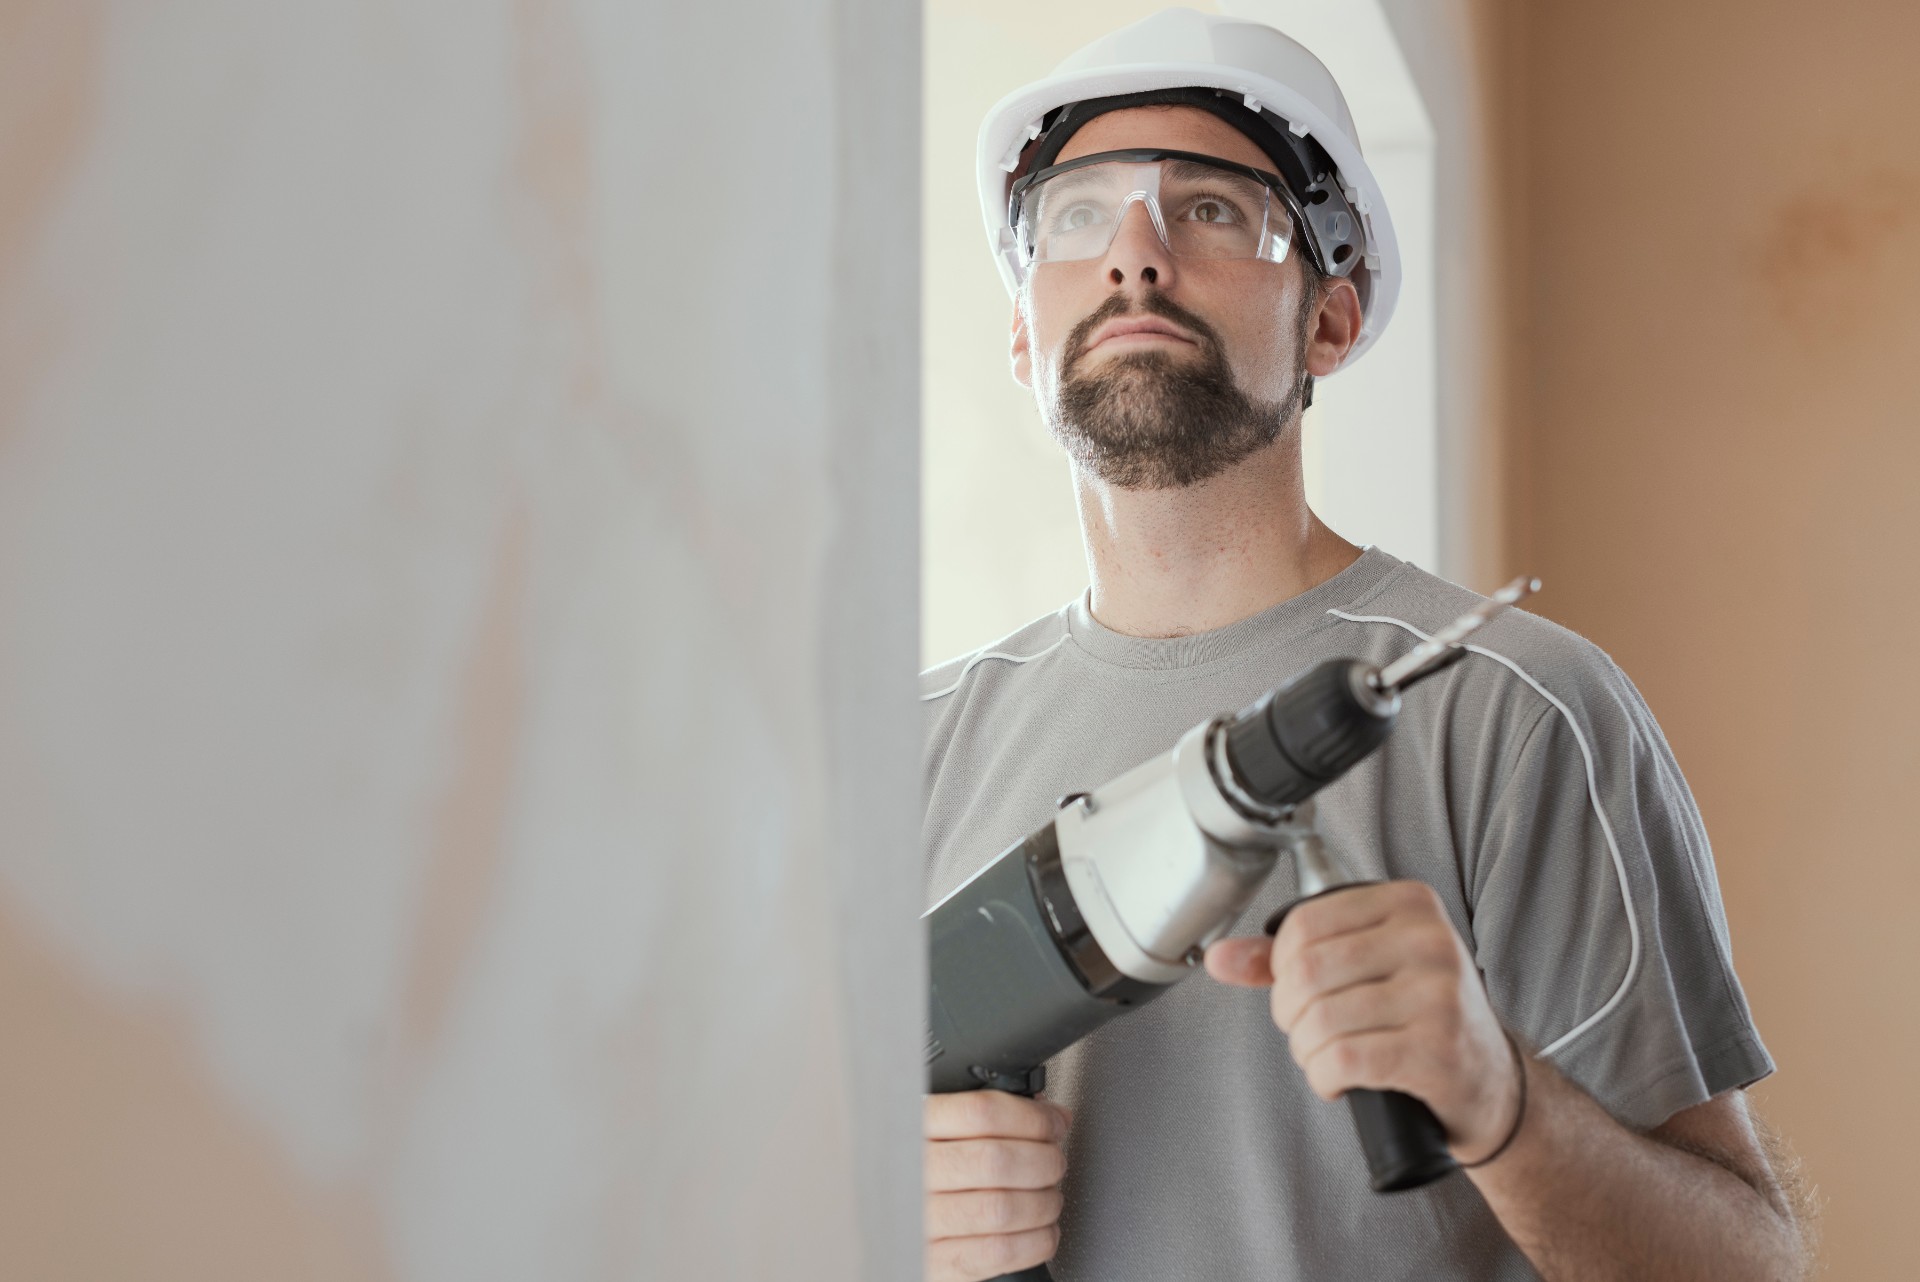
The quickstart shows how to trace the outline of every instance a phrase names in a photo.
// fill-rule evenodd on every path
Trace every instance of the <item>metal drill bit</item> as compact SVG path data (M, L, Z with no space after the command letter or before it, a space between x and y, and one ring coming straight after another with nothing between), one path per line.
M1458 645L1462 640L1509 607L1541 588L1540 579L1522 575L1494 593L1486 600L1377 673L1372 684L1382 691L1390 693L1405 689L1420 679L1444 667L1464 654Z

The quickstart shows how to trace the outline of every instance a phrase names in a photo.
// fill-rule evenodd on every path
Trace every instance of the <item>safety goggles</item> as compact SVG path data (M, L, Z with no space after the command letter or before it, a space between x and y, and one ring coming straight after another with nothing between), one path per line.
M1097 153L1035 171L1014 182L1009 194L1009 223L1014 227L1020 252L1028 264L1081 261L1103 257L1133 204L1140 204L1168 253L1181 258L1284 261L1302 214L1280 176L1197 153L1151 149L1132 149Z

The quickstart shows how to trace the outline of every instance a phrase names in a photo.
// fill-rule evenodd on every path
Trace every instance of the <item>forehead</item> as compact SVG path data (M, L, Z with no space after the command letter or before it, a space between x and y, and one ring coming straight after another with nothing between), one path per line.
M1060 163L1094 153L1129 148L1155 148L1195 152L1269 171L1273 169L1273 160L1241 132L1206 110L1188 106L1131 107L1096 116L1073 135L1054 162Z

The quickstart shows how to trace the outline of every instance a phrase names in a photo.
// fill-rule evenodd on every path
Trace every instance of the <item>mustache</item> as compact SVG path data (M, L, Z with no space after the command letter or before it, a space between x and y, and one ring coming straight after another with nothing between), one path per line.
M1139 312L1175 322L1195 336L1205 356L1215 359L1221 350L1217 333L1207 322L1156 290L1149 290L1142 298ZM1069 354L1063 373L1070 373L1085 353L1088 340L1098 327L1113 319L1135 313L1126 295L1116 292L1074 326L1068 337L1067 350Z

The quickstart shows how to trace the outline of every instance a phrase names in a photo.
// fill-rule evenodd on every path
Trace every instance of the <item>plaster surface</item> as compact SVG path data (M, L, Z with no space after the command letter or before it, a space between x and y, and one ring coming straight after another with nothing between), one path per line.
M0 7L0 1022L0 1236L19 1275L450 1279L904 1276L917 1265L920 980L914 527L916 283L875 263L917 254L914 217L854 242L845 207L917 204L912 109L872 120L870 100L918 102L918 17L866 2L663 8L581 0L105 7L21 0Z

